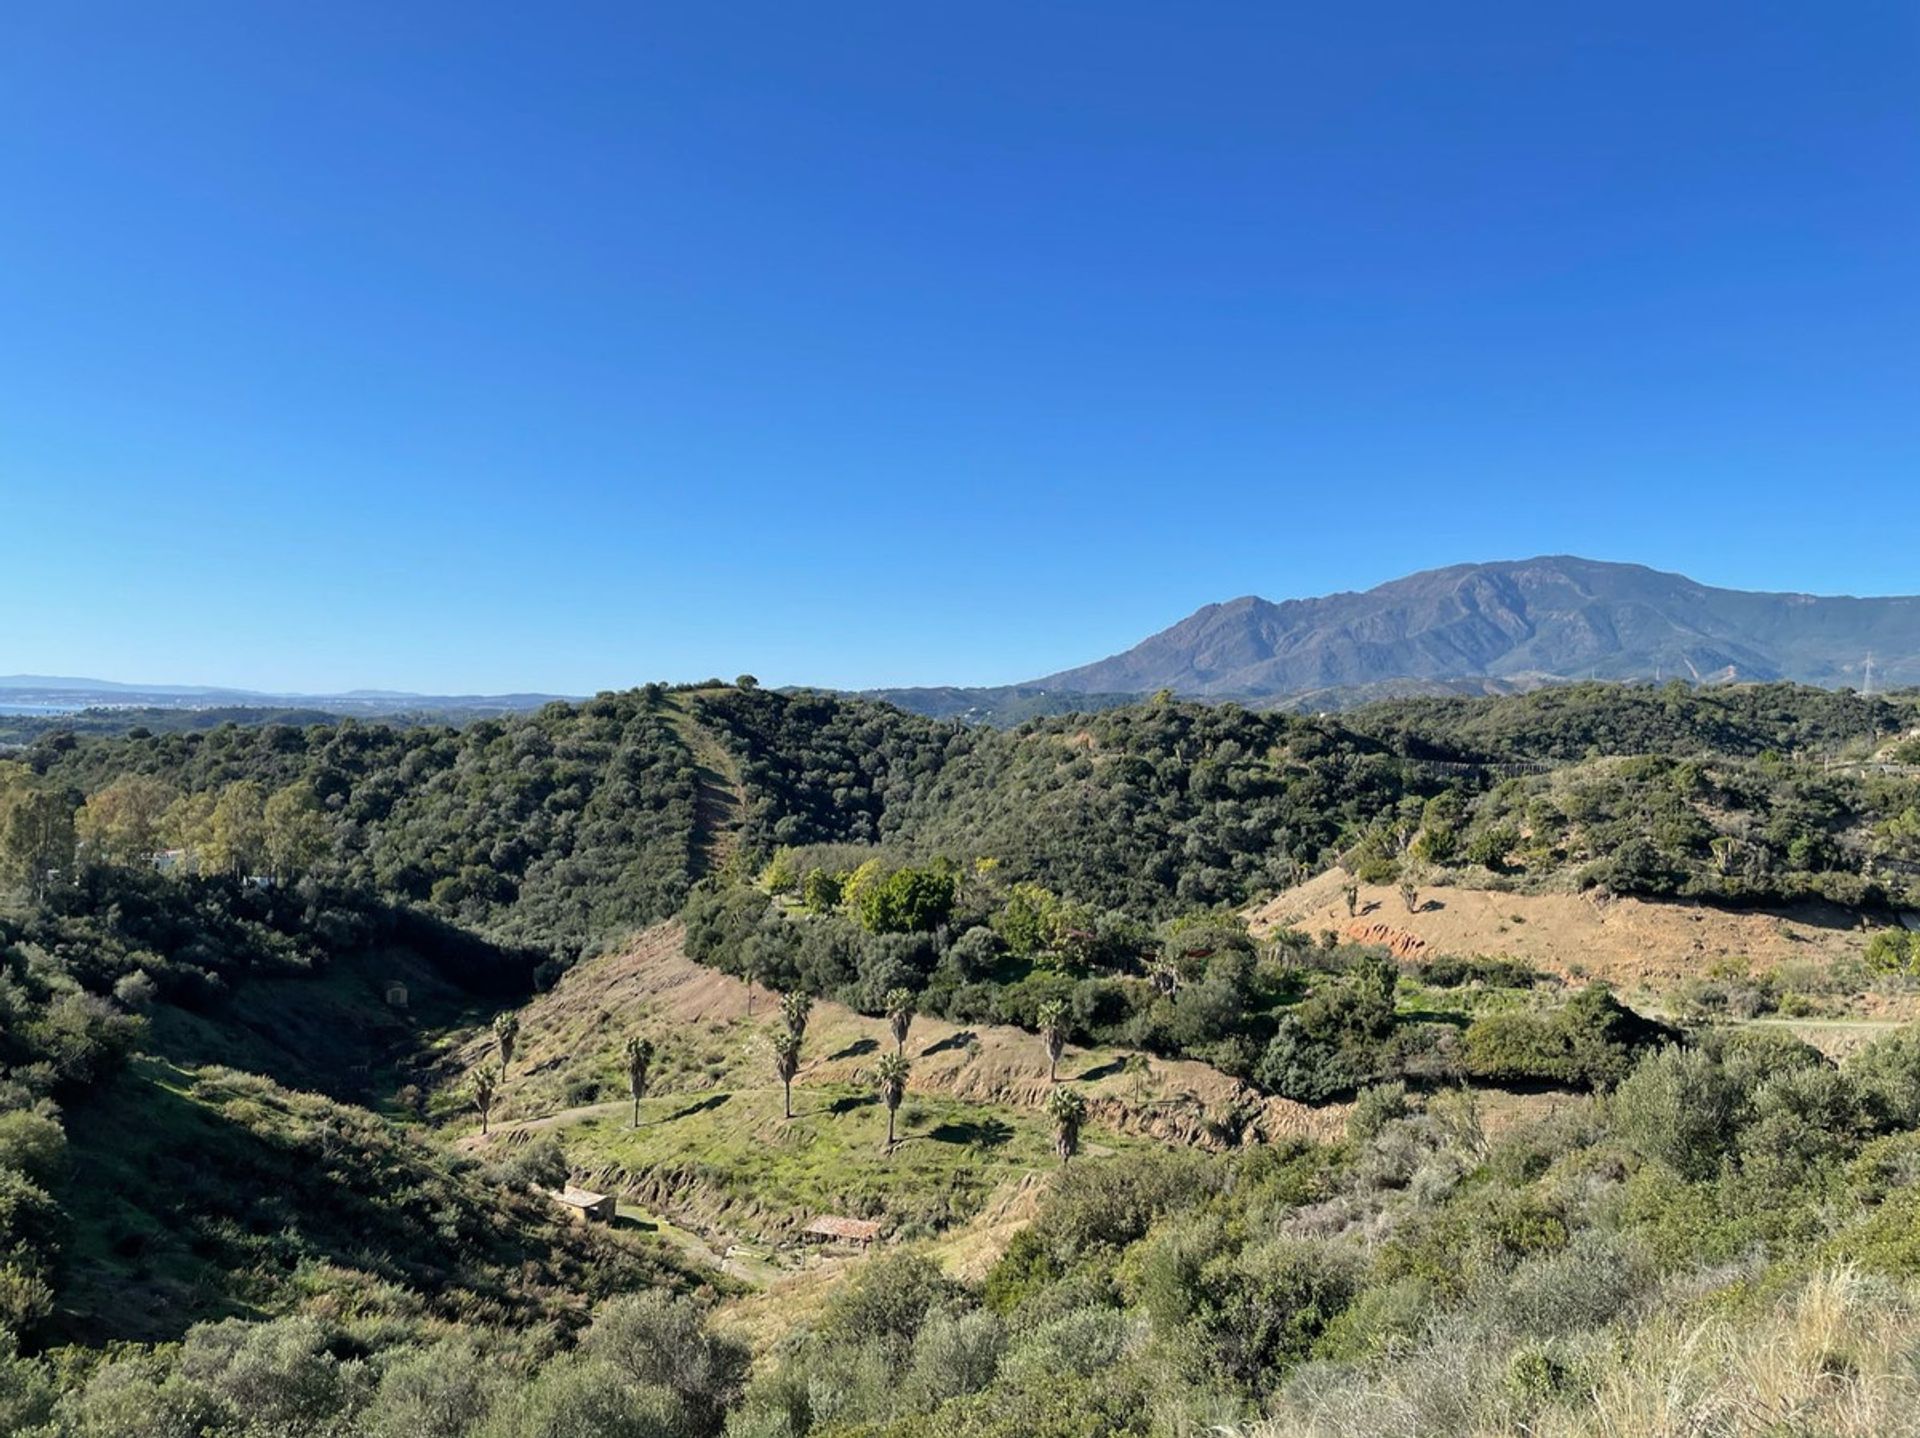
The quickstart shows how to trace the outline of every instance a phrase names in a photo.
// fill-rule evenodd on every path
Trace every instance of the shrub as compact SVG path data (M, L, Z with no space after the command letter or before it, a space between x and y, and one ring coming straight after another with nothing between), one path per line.
M1880 1039L1853 1054L1846 1066L1870 1122L1883 1131L1920 1129L1920 1026L1912 1026Z
M1423 983L1440 988L1457 988L1472 982L1496 988L1527 988L1537 984L1541 975L1520 961L1504 957L1442 955L1420 966L1418 976Z
M1135 1321L1118 1309L1090 1306L1073 1309L1038 1326L1014 1343L1003 1362L1008 1377L1024 1386L1059 1382L1063 1377L1088 1377L1119 1362L1135 1334Z
M400 1355L387 1365L363 1421L368 1438L464 1438L488 1412L498 1395L511 1380L463 1337Z
M818 1330L831 1340L858 1344L877 1340L906 1347L911 1345L931 1313L954 1298L956 1290L934 1262L918 1254L903 1254L875 1259L860 1269L856 1277L831 1300Z
M56 1119L28 1110L14 1110L0 1114L0 1168L16 1169L34 1183L44 1187L52 1184L64 1168L66 1144L65 1131Z
M1359 1093L1347 1118L1347 1135L1350 1140L1363 1142L1373 1137L1389 1122L1405 1117L1409 1110L1406 1085L1402 1081L1368 1087Z
M838 908L843 898L843 877L823 869L813 869L806 874L801 887L802 904L807 910L815 914L827 914Z
M1803 1169L1838 1154L1855 1140L1862 1125L1859 1098L1851 1083L1829 1065L1786 1068L1763 1080L1751 1094L1752 1117L1741 1133L1739 1147L1742 1163L1750 1167L1760 1165L1778 1182L1794 1183Z
M367 1393L370 1375L360 1361L341 1361L331 1353L329 1332L313 1318L297 1317L250 1324L234 1318L191 1330L181 1350L181 1376L202 1386L249 1425L264 1431L297 1435L324 1434L336 1418L354 1410Z
M706 1327L703 1313L694 1302L660 1289L613 1299L598 1310L583 1345L585 1351L632 1383L671 1390L695 1424L702 1429L717 1429L728 1406L737 1398L747 1372L750 1355L741 1344L713 1333Z
M986 1388L995 1378L1005 1346L1005 1332L1001 1319L993 1312L981 1310L954 1315L940 1314L930 1318L915 1339L907 1385L918 1405L931 1408L947 1400Z
M1484 1014L1467 1027L1463 1055L1468 1073L1498 1081L1543 1080L1580 1086L1606 1087L1621 1080L1630 1068L1634 1052L1671 1032L1619 1004L1604 984L1595 983L1580 991L1558 1009L1546 1014L1514 1010Z
M1575 1236L1564 1250L1533 1256L1515 1267L1498 1302L1498 1312L1511 1332L1542 1337L1562 1336L1611 1323L1653 1288L1655 1278L1651 1259L1632 1241L1617 1235L1589 1231Z
M1880 972L1910 976L1920 975L1920 934L1896 928L1877 931L1870 939L1865 950L1865 958L1872 967Z
M666 1388L636 1386L608 1366L571 1355L544 1365L532 1380L513 1388L479 1429L480 1438L677 1438L702 1432L698 1424L686 1417L673 1393Z
M1142 1238L1158 1216L1203 1202L1225 1178L1220 1168L1198 1153L1149 1151L1092 1164L1071 1164L1058 1180L1037 1228L1065 1259L1103 1250L1121 1248Z
M1153 1241L1141 1267L1141 1296L1158 1332L1176 1339L1190 1353L1236 1387L1251 1394L1270 1391L1291 1364L1305 1357L1357 1291L1357 1273L1348 1257L1327 1245L1277 1237L1236 1250L1224 1226L1205 1221L1176 1227Z
M69 1390L59 1402L60 1433L78 1438L192 1438L224 1431L226 1414L207 1389L172 1372L169 1362L159 1355L135 1352L104 1361L87 1376L84 1385ZM399 1438L417 1431L427 1438L441 1438L430 1427L379 1431L378 1438ZM16 1431L0 1422L0 1431Z
M1055 1260L1052 1246L1037 1227L1029 1226L1018 1231L988 1273L983 1283L982 1300L990 1310L1002 1313L1010 1312L1035 1293L1058 1281L1064 1271Z
M1382 1065L1382 1042L1393 1033L1396 972L1390 960L1370 959L1357 966L1346 980L1324 985L1283 1017L1256 1070L1256 1080L1269 1091L1303 1102L1321 1102L1352 1090L1376 1074Z
M1687 1178L1704 1178L1715 1172L1737 1135L1744 1100L1738 1085L1719 1063L1702 1051L1669 1046L1645 1058L1620 1086L1613 1099L1613 1114L1618 1131L1637 1151L1664 1163Z
M569 1178L569 1166L560 1140L551 1133L540 1133L525 1143L513 1147L489 1172L496 1182L516 1189L561 1188Z
M1534 1192L1470 1187L1436 1210L1419 1213L1381 1249L1378 1271L1387 1280L1416 1279L1441 1298L1459 1299L1531 1256L1557 1252L1567 1246L1569 1234L1565 1221Z

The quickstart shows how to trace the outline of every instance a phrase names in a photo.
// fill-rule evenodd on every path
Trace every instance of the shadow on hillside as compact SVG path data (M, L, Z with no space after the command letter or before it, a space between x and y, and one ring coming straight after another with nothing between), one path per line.
M709 1096L678 1111L665 1117L661 1122L670 1122L689 1117L716 1109L730 1101L732 1094L718 1093Z
M876 1052L880 1046L878 1041L870 1036L858 1040L837 1052L828 1056L830 1061L853 1058Z
M556 1284L555 1245L573 1243L540 1200L492 1187L425 1144L254 1075L218 1071L201 1078L144 1057L68 1109L71 1186L65 1195L75 1232L87 1237L67 1254L60 1311L46 1331L58 1341L175 1340L193 1323L257 1315L263 1274L277 1301L291 1297L295 1266L309 1261L361 1281L432 1295L426 1310L439 1318L506 1301L523 1321L533 1315L520 1285ZM437 1214L437 1222L421 1224L414 1210L392 1201L396 1191Z
M837 1116L877 1104L878 1098L871 1094L858 1094L839 1097L826 1108L825 1112Z
M1118 1074L1124 1071L1125 1061L1117 1058L1089 1069L1076 1076L1074 1082L1093 1083Z
M927 1057L951 1051L964 1049L977 1040L977 1034L969 1030L961 1030L923 1049L920 1056Z
M928 1132L926 1137L939 1142L986 1148L999 1148L1013 1138L1013 1129L1004 1121L992 1118L973 1121L946 1121Z

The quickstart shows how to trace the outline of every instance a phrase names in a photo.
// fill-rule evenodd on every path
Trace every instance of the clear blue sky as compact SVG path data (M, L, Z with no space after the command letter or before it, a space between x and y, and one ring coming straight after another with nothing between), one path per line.
M1641 561L1731 586L1873 593L1920 591L1920 16L1911 4L1055 4L230 3L43 0L6 6L0 47L0 669L284 689L588 690L751 669L767 683L1007 682L1103 656L1213 599L1361 588L1419 567L1555 551Z

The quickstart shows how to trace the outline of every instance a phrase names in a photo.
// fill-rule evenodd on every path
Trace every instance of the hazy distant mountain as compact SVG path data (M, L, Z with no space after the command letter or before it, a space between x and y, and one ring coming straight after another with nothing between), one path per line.
M467 716L535 709L559 696L535 693L495 695L431 695L379 690L357 690L340 694L283 694L210 686L126 683L82 677L30 675L0 675L0 708L78 710L97 706L185 709L298 706L307 710L374 716L407 713L456 713Z
M1714 588L1645 567L1560 556L1459 566L1419 573L1367 591L1276 603L1252 596L1210 605L1120 655L1033 681L1030 687L1053 691L1146 693L1164 688L1195 696L1262 698L1326 693L1334 700L1433 687L1505 689L1561 680L1686 678L1704 682L1790 680L1832 687L1862 685L1870 655L1875 688L1920 683L1920 597L1858 598L1748 592Z
M116 702L123 696L170 696L214 699L248 695L248 691L204 686L158 684L154 685L133 684L82 677L30 675L0 675L0 692L11 693L22 691L103 697L110 702Z

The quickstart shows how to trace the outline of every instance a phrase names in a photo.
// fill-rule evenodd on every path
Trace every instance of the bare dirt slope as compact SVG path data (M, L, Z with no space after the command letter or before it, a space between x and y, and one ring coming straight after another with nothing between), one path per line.
M620 1047L632 1032L649 1035L663 1052L657 1090L694 1092L743 1079L758 1087L769 1083L764 1040L777 1020L776 997L755 986L748 1024L748 987L742 981L691 961L682 951L683 928L675 921L647 929L621 950L581 963L522 1011L512 1075L497 1112L501 1120L561 1120L617 1105ZM1185 1143L1204 1141L1205 1119L1237 1100L1251 1106L1252 1122L1269 1136L1337 1137L1344 1126L1345 1106L1316 1108L1276 1098L1262 1098L1204 1063L1154 1058L1144 1079L1123 1070L1128 1050L1070 1047L1060 1066L1061 1079L1074 1081L1089 1100L1089 1119L1107 1128ZM942 1093L961 1100L1039 1108L1050 1089L1045 1053L1037 1036L1016 1028L918 1017L907 1042L914 1091ZM874 1060L893 1045L884 1019L862 1016L839 1004L820 1002L813 1008L798 1084L863 1082ZM454 1055L461 1069L473 1068L491 1053L491 1037L478 1034ZM580 1094L577 1081L583 1074L600 1076L603 1089L590 1096Z
M1624 991L1660 991L1725 961L1743 962L1756 971L1794 963L1824 963L1859 954L1867 937L1856 916L1835 906L1810 904L1779 911L1732 910L1684 901L1659 902L1571 893L1525 895L1436 885L1419 890L1416 912L1409 913L1398 889L1361 885L1357 915L1350 918L1342 891L1346 877L1336 869L1287 891L1249 911L1256 935L1289 926L1315 935L1330 929L1351 940L1387 944L1400 958L1414 960L1439 954L1509 956L1565 978L1602 978Z

